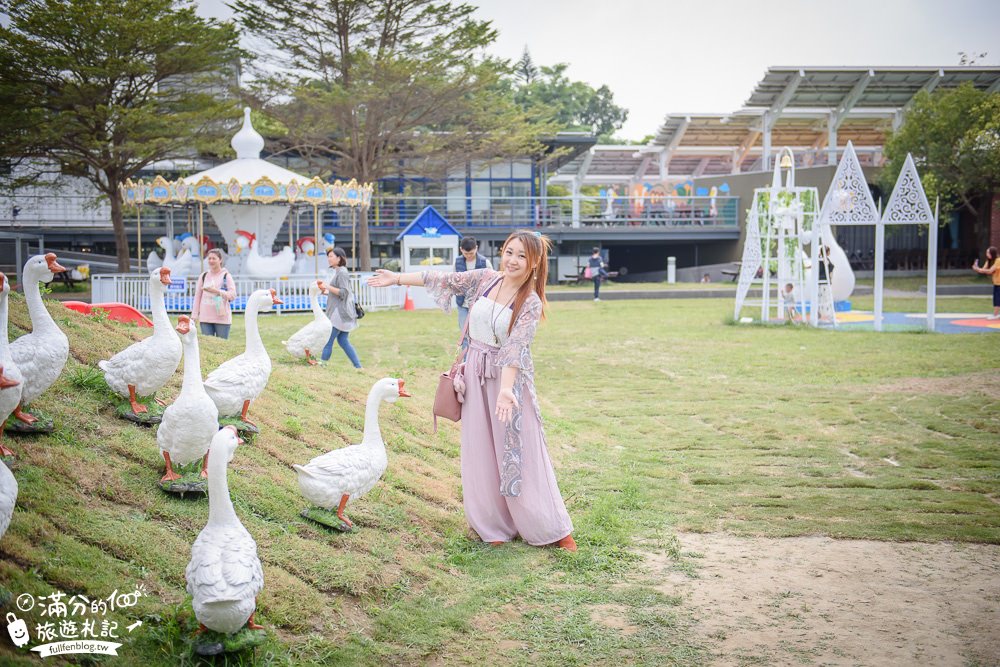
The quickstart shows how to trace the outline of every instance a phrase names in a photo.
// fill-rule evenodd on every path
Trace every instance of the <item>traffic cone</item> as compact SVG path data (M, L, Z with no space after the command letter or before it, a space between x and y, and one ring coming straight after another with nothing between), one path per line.
M414 303L409 293L409 288L408 286L405 295L403 310L406 311L414 311L415 309Z

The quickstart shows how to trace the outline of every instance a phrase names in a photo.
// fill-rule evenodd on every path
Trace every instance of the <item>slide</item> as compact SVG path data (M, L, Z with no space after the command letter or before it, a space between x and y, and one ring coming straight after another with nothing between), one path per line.
M117 302L107 303L93 304L77 301L65 301L63 303L66 307L81 313L89 315L96 309L107 311L109 319L126 323L133 323L141 327L153 327L153 322L138 310L127 304Z

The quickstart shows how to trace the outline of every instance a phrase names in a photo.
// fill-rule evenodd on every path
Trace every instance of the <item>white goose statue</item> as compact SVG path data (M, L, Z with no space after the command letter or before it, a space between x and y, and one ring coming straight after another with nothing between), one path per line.
M271 372L271 362L261 339L258 326L258 313L271 310L273 306L284 303L277 297L275 289L262 289L254 292L247 301L245 316L246 344L245 352L223 363L206 378L204 384L206 391L217 407L220 416L225 417L239 415L242 421L252 424L246 417L250 405L264 390Z
M184 355L184 372L181 392L172 404L165 409L157 433L157 441L166 465L166 473L161 479L161 483L179 479L180 475L174 472L173 465L183 466L202 457L202 477L207 477L207 460L210 443L218 431L218 410L206 392L202 380L198 336L188 316L182 315L176 328L183 345Z
M317 352L321 351L329 339L332 332L333 327L331 322L319 305L318 297L323 281L316 281L309 286L310 304L314 319L295 333L286 341L282 341L289 353L296 358L304 358L311 366L317 363L314 358Z
M167 383L176 371L182 355L182 348L180 340L175 332L167 314L164 299L166 287L171 284L171 268L162 267L151 272L149 278L149 298L152 312L153 328L152 336L131 345L108 360L99 361L98 365L111 389L121 396L129 399L133 413L138 414L147 412L147 407L137 402L137 396L148 396L153 394Z
M259 254L259 245L256 238L250 241L248 255L243 266L243 272L251 277L258 278L273 278L284 277L292 274L296 257L291 247L285 246L278 254L266 257Z
M11 521L18 493L18 485L14 476L4 463L0 460L0 539L4 535Z
M235 427L227 426L216 433L212 440L209 453L208 481L209 489L209 520L192 545L191 559L186 569L187 590L192 596L194 613L203 628L230 635L237 632L245 625L252 630L264 629L254 622L256 599L265 584L255 541L236 515L229 492L227 480L227 466L240 442Z
M2 439L4 427L7 419L21 402L23 378L11 355L8 337L8 315L10 284L5 275L0 271L0 457L13 456L14 452L2 444Z
M332 451L315 458L305 465L292 465L297 472L301 494L311 503L326 510L336 507L336 516L350 528L353 524L344 514L344 510L349 501L365 494L375 485L387 468L387 456L378 421L378 409L382 402L394 402L400 397L410 397L409 393L404 389L404 381L389 377L376 381L368 394L364 432L362 442Z
M14 412L15 417L29 425L38 419L24 412L23 408L47 390L58 378L64 368L69 352L68 339L55 323L45 306L37 283L51 281L56 273L66 270L58 262L54 252L29 258L22 272L25 297L32 325L32 332L17 339L10 344L10 353L23 378L21 402Z

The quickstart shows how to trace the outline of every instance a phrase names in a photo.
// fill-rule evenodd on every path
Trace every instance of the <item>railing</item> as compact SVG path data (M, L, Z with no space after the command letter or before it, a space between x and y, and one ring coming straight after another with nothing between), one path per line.
M645 226L657 227L702 226L738 228L739 197L705 196L675 197L671 196L617 197L609 204L607 198L584 196L578 198L579 213L574 215L574 197L549 197L545 199L526 197L491 198L487 197L398 197L378 193L368 219L373 227L405 228L427 205L433 206L455 227L480 227L593 226L612 227ZM329 216L323 219L326 226L351 227L351 216Z
M277 313L310 311L309 287L318 278L313 275L296 275L288 278L270 279L234 278L238 297L230 304L233 312L244 312L249 295L259 289L274 289L283 303L274 307ZM151 312L148 292L149 276L126 274L92 275L92 303L120 302L128 304L143 312ZM382 310L400 306L402 300L402 293L399 287L373 288L367 285L367 280L373 273L359 273L350 274L350 286L358 302L367 310ZM181 313L191 313L198 277L194 276L183 279L175 279L165 295L165 304L168 312ZM325 306L326 296L321 294L319 299L321 307Z

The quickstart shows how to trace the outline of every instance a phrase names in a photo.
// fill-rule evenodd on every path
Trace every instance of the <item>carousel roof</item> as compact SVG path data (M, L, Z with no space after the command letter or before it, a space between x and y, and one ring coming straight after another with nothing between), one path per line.
M158 204L217 203L310 204L314 206L369 206L374 188L371 184L359 184L354 180L344 183L338 180L333 183L325 183L314 177L309 178L261 159L260 154L264 146L264 139L252 126L249 106L244 111L244 124L230 142L237 154L236 159L212 168L172 182L158 175L151 182L127 180L120 190L123 201L129 205Z
M231 144L237 155L236 159L187 177L182 180L190 185L195 185L205 177L219 183L227 183L234 179L241 183L253 183L265 177L277 185L287 184L294 180L300 184L308 183L311 179L259 158L264 146L264 139L252 126L250 107L245 107L242 128L232 137Z

